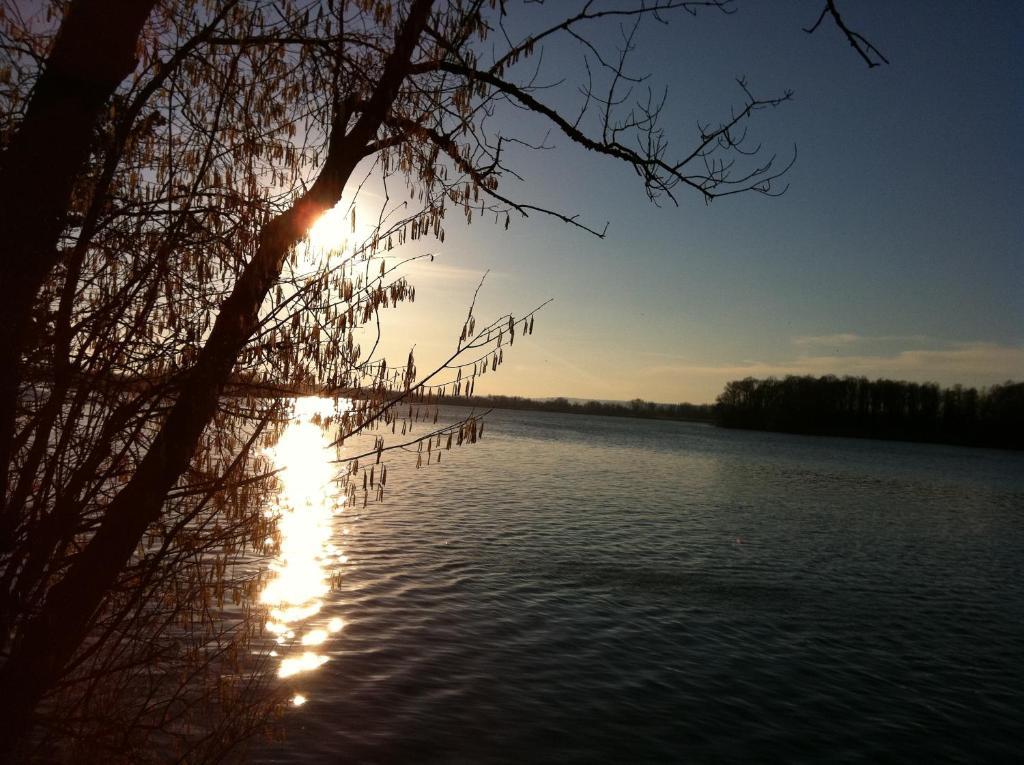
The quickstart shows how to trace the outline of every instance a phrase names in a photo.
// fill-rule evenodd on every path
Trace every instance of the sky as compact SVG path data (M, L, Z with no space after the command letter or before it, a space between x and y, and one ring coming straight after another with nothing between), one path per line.
M792 102L756 114L750 135L783 162L798 152L781 198L750 194L720 199L708 206L697 193L680 192L678 204L652 205L631 169L577 148L553 132L554 151L519 151L514 162L525 181L501 187L524 201L550 205L608 232L604 240L542 215L513 220L509 230L482 221L466 227L456 214L446 224L446 241L421 244L436 260L411 268L418 300L384 316L385 354L401 364L413 344L421 373L452 350L479 279L488 270L476 315L520 314L551 298L536 320L535 332L508 352L499 373L483 376L476 392L542 397L711 402L730 379L792 374L846 374L982 386L1024 377L1024 228L1021 199L1024 175L1018 139L1024 126L1024 4L862 0L840 4L849 24L877 45L892 63L869 70L832 24L806 35L822 4L814 0L768 3L745 0L732 15L701 13L642 26L631 69L651 73L650 84L669 89L663 123L671 146L683 153L692 145L698 120L709 122L742 99L734 79L743 75L758 96L794 90ZM568 112L579 102L574 75L580 71L578 48L554 43L545 49L541 80L566 80L542 94L546 101ZM506 115L508 130L540 140L547 128L520 115ZM613 23L594 34L597 42L614 45L619 30Z

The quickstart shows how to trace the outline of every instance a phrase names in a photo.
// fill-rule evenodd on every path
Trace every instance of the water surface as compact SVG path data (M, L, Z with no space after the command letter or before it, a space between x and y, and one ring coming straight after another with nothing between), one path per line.
M316 648L328 660L315 671L284 679L307 703L287 713L288 741L258 751L259 762L415 762L784 761L789 762L1008 761L1020 755L1024 727L1024 454L955 447L720 430L707 425L499 410L488 418L486 437L478 445L444 453L441 464L415 470L415 454L401 454L390 466L386 503L346 509L335 524L336 542L347 554L339 586L325 596L318 618L343 620L345 627Z

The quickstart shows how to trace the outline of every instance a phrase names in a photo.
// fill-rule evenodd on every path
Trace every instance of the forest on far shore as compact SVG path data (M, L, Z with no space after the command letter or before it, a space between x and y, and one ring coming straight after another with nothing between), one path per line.
M562 397L546 399L534 399L517 396L494 395L468 396L438 396L433 400L440 404L564 413L656 419L710 422L714 420L714 405L685 403L673 404L656 403L638 398L628 402L602 401L575 401Z
M747 379L729 382L715 404L716 423L725 427L826 435L924 441L1018 449L1024 448L1024 383L1009 382L979 390L958 385L944 388L934 383L919 383L881 379L872 381L862 377L808 376L789 376L785 378Z
M516 396L442 396L434 399L441 404L669 420L712 422L723 427L822 435L920 441L1017 449L1024 449L1024 383L1009 382L980 389L956 385L944 388L936 384L828 375L761 379L749 378L729 382L714 404L666 404L637 399L628 402L574 401L566 398L534 399Z

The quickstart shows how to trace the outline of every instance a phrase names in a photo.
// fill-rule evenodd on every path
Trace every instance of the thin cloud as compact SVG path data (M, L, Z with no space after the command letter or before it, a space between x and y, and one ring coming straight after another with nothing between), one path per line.
M854 333L837 333L833 334L810 336L798 336L792 338L792 342L797 345L806 347L815 346L846 346L857 343L865 339L861 335Z
M791 338L791 342L795 345L804 348L826 347L839 348L846 348L856 345L867 345L876 344L880 345L935 344L937 340L926 335L917 334L905 335L864 335L852 332L837 333L820 335L796 336Z
M884 377L923 381L933 381L945 384L962 383L974 385L994 384L1012 379L1024 380L1024 347L975 342L954 344L942 349L910 349L887 355L802 355L790 360L775 361L751 360L725 365L698 365L672 364L647 367L640 371L644 376L675 375L693 378L727 380L740 378L794 375L822 375Z
M457 281L468 281L479 282L484 275L485 269L457 267L435 261L422 260L412 262L405 267L405 271L408 276L413 277L418 281L422 280ZM502 272L490 271L487 275L487 281L504 279L506 275Z

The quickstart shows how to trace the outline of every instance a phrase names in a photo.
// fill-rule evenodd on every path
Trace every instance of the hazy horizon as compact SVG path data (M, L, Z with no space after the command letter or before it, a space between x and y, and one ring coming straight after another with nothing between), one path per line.
M703 401L692 401L680 400L676 401L647 399L641 396L632 396L627 398L615 399L604 398L600 399L564 394L533 396L516 392L487 393L481 392L473 394L483 397L490 396L505 396L540 401L548 401L560 399L564 399L572 403L580 403L592 401L609 404L627 404L638 399L651 403L662 405L674 405L681 404L704 405L714 404L720 389L711 400ZM938 384L942 389L962 384L965 389L973 387L982 390L998 385L1015 384L1021 380L1007 379L985 385L968 385L961 382L941 383L934 380L906 380L895 378L867 378L873 381L877 379L891 379L896 382L903 382L925 384ZM808 373L799 373L799 376L824 377L828 375ZM848 375L852 377L867 377L860 375ZM847 375L834 375L841 378Z

